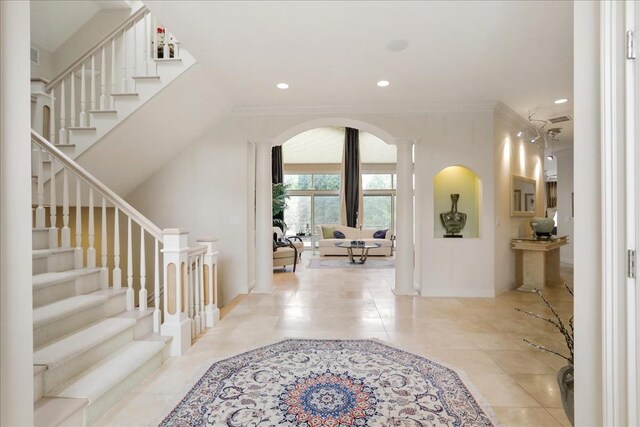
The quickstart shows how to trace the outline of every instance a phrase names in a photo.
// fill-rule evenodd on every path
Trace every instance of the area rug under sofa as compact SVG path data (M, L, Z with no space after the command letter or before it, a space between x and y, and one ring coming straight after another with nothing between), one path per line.
M495 422L489 411L481 404L456 372L423 357L371 340L311 340L289 339L214 363L169 415L161 422L160 426L250 426L342 427L353 426L494 426Z
M395 268L395 258L389 257L381 257L375 258L369 257L364 264L351 264L348 257L338 257L333 256L329 257L314 257L310 259L307 268L318 269L384 269Z

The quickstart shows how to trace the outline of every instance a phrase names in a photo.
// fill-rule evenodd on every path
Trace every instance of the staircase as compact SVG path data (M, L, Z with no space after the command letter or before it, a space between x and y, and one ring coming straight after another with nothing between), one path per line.
M33 228L33 304L35 420L37 426L66 425L89 425L163 362L170 355L166 343L172 338L153 333L153 309L126 311L126 289L102 288L99 268L74 268L74 248L49 248L49 228Z
M32 81L33 129L50 141L72 159L76 159L169 84L197 62L186 50L180 48L180 43L152 16L147 8L142 6L123 23L51 81L37 79ZM43 169L46 175L50 175L51 167L48 159L44 159ZM61 171L59 167L54 169L55 174Z

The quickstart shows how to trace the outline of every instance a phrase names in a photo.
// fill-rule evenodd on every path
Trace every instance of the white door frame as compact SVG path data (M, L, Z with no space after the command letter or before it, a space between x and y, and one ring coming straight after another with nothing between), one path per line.
M604 1L600 3L601 80L601 165L602 215L602 310L603 338L602 343L603 377L603 425L638 425L637 360L637 312L638 304L635 278L629 276L627 259L628 251L635 251L637 244L637 188L638 170L636 125L636 60L627 58L627 31L636 29L636 0L627 0L623 2Z

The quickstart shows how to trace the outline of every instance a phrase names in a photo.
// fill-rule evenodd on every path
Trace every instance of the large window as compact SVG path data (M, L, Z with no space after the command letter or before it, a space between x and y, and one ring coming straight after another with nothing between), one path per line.
M285 222L288 227L288 233L292 234L309 231L314 234L316 225L325 224L335 224L339 222L340 208L339 190L340 186L340 174L335 172L319 173L306 173L285 173L284 182L289 185L288 193L290 197L285 212ZM362 220L362 227L366 229L395 229L395 197L396 175L392 173L369 173L365 171L362 176L363 195Z

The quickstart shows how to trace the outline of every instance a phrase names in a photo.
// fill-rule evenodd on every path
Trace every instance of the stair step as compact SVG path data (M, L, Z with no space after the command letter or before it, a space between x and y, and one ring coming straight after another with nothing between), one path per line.
M94 114L117 114L117 110L90 110L89 113Z
M33 276L32 282L33 286L33 307L38 307L77 295L85 294L100 289L100 269L82 269L38 274Z
M104 317L102 306L107 300L107 296L90 294L76 296L59 301L33 310L34 348L36 349L58 338L68 334L87 324L95 321Z
M54 248L52 249L37 249L32 251L32 273L33 275L49 272L57 272L74 269L74 252L75 248Z
M153 308L149 308L141 312L138 307L130 311L124 311L115 315L114 318L131 319L135 320L136 324L134 332L134 339L145 339L153 330Z
M32 228L32 249L38 250L41 249L49 249L49 228Z
M71 426L77 426L86 425L84 418L84 409L88 403L88 399L64 398L42 398L35 403L34 410L34 427Z
M96 129L96 127L68 127L70 128L66 128L70 131L95 131Z
M180 62L183 60L180 58L155 58L157 59L153 59L157 62Z
M84 371L50 393L50 397L85 398L89 400L86 421L89 425L105 412L162 363L162 351L165 345L160 342L134 341L123 348Z
M133 340L133 330L137 321L132 319L116 318L107 318L77 332L62 338L38 349L34 354L33 364L46 366L47 370L44 375L44 395L48 392L115 351Z
M116 97L128 97L137 96L140 94L136 93L114 93L110 95Z
M116 289L108 288L89 293L86 295L102 297L106 299L103 309L103 313L104 317L112 317L126 309L126 288Z
M160 78L160 76L156 75L152 76L133 76L132 78L135 80L159 80Z

